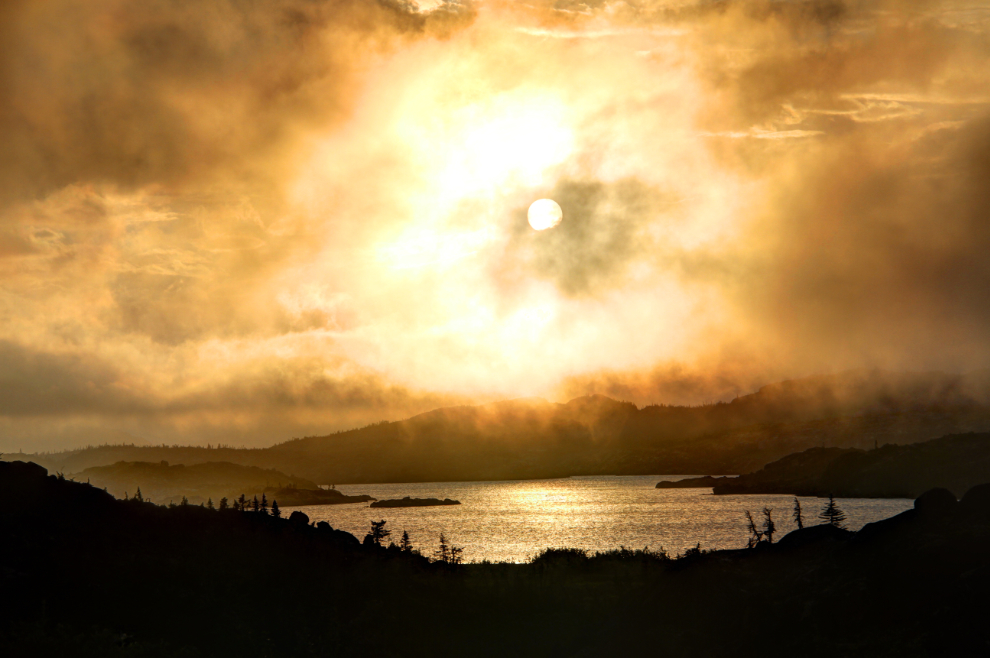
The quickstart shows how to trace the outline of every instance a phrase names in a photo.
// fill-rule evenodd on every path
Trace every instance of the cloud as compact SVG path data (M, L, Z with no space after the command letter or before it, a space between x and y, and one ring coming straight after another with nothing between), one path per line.
M328 125L347 116L356 83L355 74L369 53L395 47L401 40L450 31L471 18L469 8L449 3L423 14L401 3L344 1L338 2L210 0L193 5L167 0L144 2L59 0L51 3L6 3L4 63L0 86L0 139L6 147L0 168L0 202L42 195L71 183L111 183L130 189L150 184L178 185L199 179L256 177L260 167L285 166L286 148L302 128Z
M442 406L464 403L462 398L409 390L383 381L380 376L352 364L298 359L276 365L266 361L242 362L237 369L212 382L172 380L169 387L97 357L72 353L42 352L3 340L0 344L0 382L7 394L0 403L0 425L7 448L33 446L38 449L99 443L124 434L153 442L186 442L190 433L197 440L234 443L238 445L271 445L273 436L323 434L367 423L365 419L394 420Z
M90 436L101 422L137 436L242 437L258 443L418 412L435 405L531 395L564 397L594 390L642 402L694 403L744 394L774 379L863 367L964 370L990 366L984 341L990 318L985 298L990 127L988 9L980 4L806 1L516 3L440 4L430 9L399 2L209 0L201 3L55 0L47 3L9 2L0 5L0 350L14 394L0 408L7 438ZM537 234L525 223L526 208L541 197L555 198L565 211L562 225Z

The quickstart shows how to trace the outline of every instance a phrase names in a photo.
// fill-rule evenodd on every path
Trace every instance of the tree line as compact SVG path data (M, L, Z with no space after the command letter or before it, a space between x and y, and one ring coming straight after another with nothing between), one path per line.
M201 502L200 506L212 510L222 511L229 510L240 512L254 512L281 518L281 512L276 499L269 506L266 494L263 493L260 502L256 494L250 502L243 493L231 503L226 497L221 498L218 507L214 505L211 496L205 504ZM134 497L130 499L127 491L123 500L132 500L138 502L146 502L139 486ZM190 506L187 497L183 496L179 503L170 502L167 507L171 508Z
M385 540L391 536L391 531L386 528L387 521L383 519L378 521L371 520L371 526L362 543L366 546L372 546L389 550L421 555L414 547L407 531L404 530L397 545L393 540L385 547ZM432 562L455 565L463 563L463 554L464 548L456 546L446 538L445 534L441 532L439 536L439 545L430 558Z
M773 519L773 509L765 506L762 511L763 521L762 526L758 526L751 512L747 510L744 514L749 532L748 547L752 548L761 542L765 541L772 544L774 535L777 529L776 524ZM818 514L818 518L826 525L830 525L840 529L846 529L846 515L838 506L834 500L834 496L830 494L829 499ZM799 530L805 527L802 507L799 500L795 496L792 514L793 521Z

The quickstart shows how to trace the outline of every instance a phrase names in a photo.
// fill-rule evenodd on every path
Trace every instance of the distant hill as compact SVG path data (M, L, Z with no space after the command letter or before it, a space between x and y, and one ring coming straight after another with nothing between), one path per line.
M170 465L167 461L153 462L121 462L109 465L88 468L72 477L78 481L87 482L98 488L104 488L118 499L127 495L133 497L140 486L143 499L158 503L178 502L185 496L192 505L212 499L217 504L222 497L232 499L241 494L251 497L264 491L284 487L303 490L318 490L317 484L306 479L293 477L273 469L264 469L225 462L210 462L186 466L181 464Z
M321 484L384 482L519 479L601 474L748 473L786 455L814 447L864 449L883 444L909 444L955 433L990 431L990 374L900 373L866 370L780 382L729 402L693 407L654 405L641 408L596 394L557 404L536 398L439 409L400 421L383 423L326 436L300 438L263 449L245 449L150 446L107 446L61 453L25 456L55 471L73 472L118 461L164 461L187 464L221 461L280 470Z
M967 434L950 436L911 445L888 445L872 450L829 448L815 448L782 458L753 473L717 482L713 488L715 494L787 494L807 496L870 497L898 497L913 498L930 489L946 488L958 497L975 485L990 480L990 434Z

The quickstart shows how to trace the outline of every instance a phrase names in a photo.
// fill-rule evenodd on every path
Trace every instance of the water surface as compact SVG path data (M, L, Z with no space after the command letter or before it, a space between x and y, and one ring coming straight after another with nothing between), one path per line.
M765 505L773 509L779 537L796 528L792 520L793 497L777 495L713 496L711 489L655 489L659 480L677 480L687 476L666 476L602 476L520 481L347 485L337 487L345 494L367 494L379 499L414 497L452 498L463 503L456 506L370 509L367 503L286 508L286 514L298 508L315 521L325 521L362 539L373 520L385 519L396 543L403 530L408 531L415 546L425 554L431 554L442 531L451 542L464 548L465 560L524 562L546 547L574 547L595 551L617 548L663 548L674 555L700 543L703 548L725 549L745 547L748 535L743 512L750 510L755 518ZM839 499L838 504L846 514L848 527L855 531L867 523L892 516L914 506L911 499ZM820 522L816 518L825 501L821 499L800 497L807 525Z

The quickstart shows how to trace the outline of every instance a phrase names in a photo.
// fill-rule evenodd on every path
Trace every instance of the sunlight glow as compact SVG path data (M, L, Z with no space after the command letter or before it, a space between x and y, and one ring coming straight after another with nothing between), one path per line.
M537 231L541 231L553 228L560 224L562 220L562 210L556 202L550 199L540 199L532 203L528 210L528 221L531 227Z
M434 149L448 144L446 151L440 151L442 163L436 178L441 197L464 197L492 191L510 182L525 186L542 185L545 170L565 160L573 150L573 135L566 121L565 108L559 100L532 95L517 94L512 98L501 98L494 102L468 106L454 113L449 125L443 126L445 131L453 128L454 134L442 139L443 135L436 135L430 140Z

